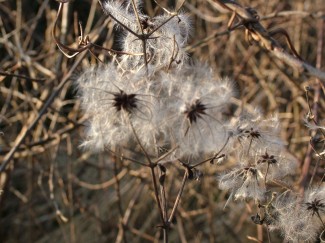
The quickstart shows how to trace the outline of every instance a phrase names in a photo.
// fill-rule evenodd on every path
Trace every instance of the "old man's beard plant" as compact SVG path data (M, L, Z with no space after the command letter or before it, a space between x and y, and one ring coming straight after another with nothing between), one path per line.
M137 166L147 167L150 172L156 202L160 217L159 226L162 230L166 243L187 179L199 179L205 173L198 168L205 163L215 167L220 163L231 163L232 167L216 176L220 189L228 191L228 199L225 207L229 207L229 202L234 199L243 203L253 202L255 213L251 218L253 223L264 226L268 230L269 241L271 232L280 232L286 240L294 242L314 240L319 232L324 229L322 214L324 210L324 188L320 187L313 190L303 199L293 192L288 186L287 176L296 173L296 159L285 150L284 143L279 137L278 117L264 118L257 110L243 111L237 115L231 113L232 99L236 93L234 82L228 78L219 78L208 65L197 62L188 63L184 48L190 35L191 24L188 16L178 11L164 11L162 15L150 17L141 12L141 3L132 1L123 4L115 1L108 1L101 4L105 13L115 21L117 30L123 32L120 42L122 50L128 54L115 58L114 62L98 67L91 67L82 74L76 83L84 112L88 115L87 132L82 147L94 151L108 151L118 157L132 162ZM167 172L172 165L184 170L184 176L175 201L169 202L164 189ZM132 151L138 156L130 157L128 151Z

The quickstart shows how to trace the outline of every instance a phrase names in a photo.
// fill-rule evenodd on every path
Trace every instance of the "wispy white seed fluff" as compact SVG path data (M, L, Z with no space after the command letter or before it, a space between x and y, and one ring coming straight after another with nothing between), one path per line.
M180 70L167 73L162 71L149 76L137 74L120 72L117 67L112 64L101 68L92 68L85 72L78 80L78 88L84 111L89 115L89 123L87 137L83 145L96 149L103 149L105 145L110 147L133 141L149 148L167 145L177 148L174 155L180 158L201 158L203 153L210 155L214 154L224 145L227 140L222 113L230 98L233 94L232 82L228 79L221 79L214 75L212 70L205 65L196 65Z
M255 156L255 164L256 166L268 180L274 180L272 179L281 180L283 179L288 175L295 173L298 165L297 159L289 153L282 150L269 149L267 147L262 150L257 150Z
M263 174L259 170L254 167L244 167L240 166L227 173L220 175L218 179L219 181L219 188L223 190L227 190L231 192L235 199L243 199L241 200L252 199L262 201L265 199L265 187L263 183Z
M325 131L325 126L323 125L317 125L312 123L306 119L304 121L306 126L311 129L314 130L318 129L323 130ZM324 124L324 120L322 123Z
M240 151L236 148L241 147L241 151L245 153L252 153L252 155L258 150L262 150L266 148L272 150L282 150L285 144L284 141L280 138L279 131L279 124L278 117L276 116L265 118L257 111L253 113L245 113L237 118L233 118L232 123L228 126L229 130L229 134L231 135L232 146L230 146L238 151Z
M166 110L163 121L165 121L163 125L178 146L177 156L180 157L194 158L198 156L202 156L202 153L210 154L215 153L223 146L227 139L222 112L227 105L230 98L233 94L232 82L228 79L221 79L213 74L213 71L204 65L195 65L179 71L167 73L162 73L158 82L152 86L163 100Z
M235 200L254 200L264 218L257 223L266 224L270 230L281 230L285 240L292 242L310 242L315 239L323 224L323 214L325 210L325 192L324 187L308 190L303 198L288 192L276 198L272 190L277 181L280 185L286 176L294 172L298 163L284 148L284 144L279 135L279 121L276 116L265 118L257 110L250 112L245 111L237 118L230 111L231 99L235 94L233 81L228 78L220 78L206 65L195 62L189 66L185 48L190 37L191 25L188 15L179 12L175 13L165 11L162 15L151 17L143 13L141 5L142 1L135 1L136 7L129 0L121 1L108 0L102 4L104 12L112 18L121 34L120 39L121 49L130 55L121 55L114 59L116 63L87 69L77 82L78 93L82 102L82 109L88 118L86 135L82 146L93 151L114 150L117 146L139 151L147 157L157 157L166 152L164 159L171 161L178 159L184 163L200 165L212 159L217 154L226 154L229 159L233 155L237 159L232 169L222 173L218 178L220 189L229 191ZM313 125L307 122L308 128L324 130L324 126ZM187 168L189 172L200 174L196 166ZM226 117L226 111L228 116L233 116L230 122Z
M146 35L145 41L147 62L152 65L155 65L157 68L175 66L173 67L180 67L187 60L187 55L184 48L190 36L191 25L188 15L182 13L174 14L165 13L161 15L153 17L152 18L142 13L138 7L137 16L129 3L126 6L116 3L118 1L107 1L103 6L105 12L115 19L116 24L125 29L125 34L121 41L123 51L136 54L132 55L123 56L120 61L121 64L124 69L132 70L136 70L144 65L145 61L143 53L144 53L143 41L140 35Z
M93 68L86 71L78 80L78 88L82 103L82 107L89 118L87 136L83 146L89 147L96 150L103 150L105 146L111 147L118 145L124 145L128 142L133 141L137 139L136 135L142 138L145 137L141 143L154 147L158 128L152 123L154 119L157 108L155 106L157 103L153 94L146 90L144 84L144 78L134 78L135 76L121 74L114 65L108 65L101 68ZM148 129L150 126L150 132Z
M325 211L325 187L324 183L319 186L320 187L311 188L305 192L305 202L311 202L315 200L320 200L323 204L324 202L324 213Z
M286 191L278 196L272 203L272 222L270 222L269 229L272 230L280 230L281 233L286 241L291 242L314 242L318 234L321 227L321 223L316 221L307 209L305 204L305 200L298 195L290 191Z
M300 201L287 205L287 207L282 209L279 215L279 226L285 239L290 242L314 242L317 236L318 227L310 214L303 208L298 206L299 202Z

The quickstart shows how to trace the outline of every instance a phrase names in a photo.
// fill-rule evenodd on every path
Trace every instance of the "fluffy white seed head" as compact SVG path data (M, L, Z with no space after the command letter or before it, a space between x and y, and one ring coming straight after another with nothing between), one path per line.
M196 65L179 71L161 74L159 81L151 86L159 96L163 98L166 109L163 120L165 121L164 125L166 130L170 132L170 136L179 148L176 156L189 159L202 158L202 153L206 155L210 155L217 152L227 140L226 133L223 123L222 112L234 92L229 79L221 79L214 76L212 70L201 65Z
M82 102L82 106L89 119L88 125L87 137L83 145L95 150L103 150L105 146L111 147L118 145L125 145L125 143L135 140L135 130L139 137L144 137L143 144L153 147L156 140L155 136L159 133L152 121L154 120L156 109L155 104L157 104L154 95L144 88L144 84L145 80L135 78L131 75L124 75L119 72L114 65L109 65L102 68L93 68L86 71L78 80L78 89ZM147 127L151 128L149 133Z
M321 223L314 219L306 207L304 199L299 196L291 191L286 191L276 197L276 198L272 203L272 221L268 228L271 230L280 230L282 234L286 241L291 242L314 242L321 227Z
M123 6L115 1L107 1L103 6L105 12L113 18L118 25L124 29L126 33L120 41L122 44L123 51L136 54L134 55L125 55L120 58L120 63L123 68L129 70L137 70L145 65L144 55L138 55L143 53L143 40L139 36L143 34L148 35L145 39L146 45L147 60L150 65L154 65L157 69L164 67L181 67L186 62L187 56L184 49L190 35L190 21L188 15L181 13L176 15L166 13L152 18L142 13L141 12L139 6L137 9L137 15L134 12L133 8L129 4ZM137 16L139 17L139 21L138 22Z
M311 188L305 192L305 202L310 202L315 200L321 200L324 204L325 202L325 185L321 184L323 185L318 186L320 187Z
M297 159L287 152L280 150L275 150L264 148L266 149L256 151L255 158L255 164L258 169L266 176L268 180L274 180L272 179L280 180L284 179L288 175L295 173L298 165Z
M129 10L131 8L130 4L123 4L123 1L115 1L111 0L103 3L102 6L103 9L106 14L113 17L113 19L118 27L122 27L124 26L131 29L131 30L135 30L137 28L137 24L135 20L136 16L135 17L134 12ZM115 19L119 21L117 23ZM140 15L141 17L141 13L139 13Z
M223 190L227 190L231 191L235 199L243 199L241 200L252 199L262 201L265 199L265 188L263 184L263 176L260 171L253 167L245 167L239 166L231 171L222 175L218 178L219 182L219 188Z
M318 227L311 216L305 209L296 207L288 207L287 210L283 210L279 216L279 225L281 229L285 239L290 242L314 242L317 236Z
M253 157L257 150L258 151L265 150L265 148L268 150L281 150L285 145L279 134L279 124L278 117L276 116L265 118L259 113L257 111L253 113L247 113L237 118L234 118L228 128L229 133L231 136L232 146L228 146L234 149L238 152L247 153L251 154Z

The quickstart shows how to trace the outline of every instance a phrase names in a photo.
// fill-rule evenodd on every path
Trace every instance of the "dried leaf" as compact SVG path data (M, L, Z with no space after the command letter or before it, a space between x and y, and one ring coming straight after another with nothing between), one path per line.
M162 174L159 178L159 182L161 186L163 186L165 181L166 175L167 174Z
M166 173L166 169L167 170L165 166L164 168L164 166L159 164L159 169L163 172L161 173Z

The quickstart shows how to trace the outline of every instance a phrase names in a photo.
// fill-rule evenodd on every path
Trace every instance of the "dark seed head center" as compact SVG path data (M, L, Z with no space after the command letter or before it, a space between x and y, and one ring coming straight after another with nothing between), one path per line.
M195 101L190 104L188 104L186 105L186 109L184 112L184 113L189 121L190 121L190 124L194 123L200 118L204 115L206 114L206 109L207 109L205 105L198 99L195 100Z
M114 99L113 105L116 109L118 111L124 110L130 113L131 113L133 109L137 108L137 103L138 99L136 98L136 94L128 94L121 90L120 92L117 92L113 94L114 96L113 101Z

